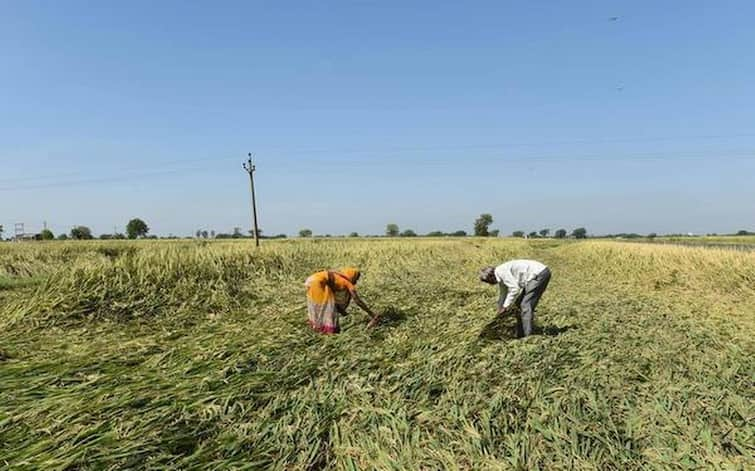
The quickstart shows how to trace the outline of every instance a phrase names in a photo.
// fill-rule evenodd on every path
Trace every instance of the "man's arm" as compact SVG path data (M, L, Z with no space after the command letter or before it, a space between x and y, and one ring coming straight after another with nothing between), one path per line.
M498 303L497 301L499 312L503 307L507 292L507 289L504 283L500 282L498 283L499 291L499 296Z
M505 313L514 302L522 289L519 286L518 281L512 275L507 273L503 277L501 285L503 290L504 284L507 289L507 294L502 303L499 307L499 314Z

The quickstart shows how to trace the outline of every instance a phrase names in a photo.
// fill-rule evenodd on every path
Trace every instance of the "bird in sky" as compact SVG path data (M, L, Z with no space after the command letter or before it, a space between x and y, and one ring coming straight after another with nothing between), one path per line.
M614 16L609 18L609 21L616 21L620 18L618 16Z

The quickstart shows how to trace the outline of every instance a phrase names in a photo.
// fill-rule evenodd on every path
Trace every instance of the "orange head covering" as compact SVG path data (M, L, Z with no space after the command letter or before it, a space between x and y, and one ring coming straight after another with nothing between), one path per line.
M350 280L354 284L356 283L360 275L360 270L354 267L347 267L339 269L338 272Z

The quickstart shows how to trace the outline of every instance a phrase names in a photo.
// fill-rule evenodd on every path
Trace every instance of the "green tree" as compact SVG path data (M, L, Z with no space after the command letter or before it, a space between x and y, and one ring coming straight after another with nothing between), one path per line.
M399 225L395 224L391 223L392 224L387 224L385 234L389 237L396 237L400 235Z
M524 231L518 230L512 232L512 237L522 238L525 234Z
M485 213L480 215L480 217L475 220L474 227L474 232L475 236L481 236L485 237L490 235L488 229L493 220L492 215Z
M753 234L746 230L739 230L736 235L739 236L745 236Z
M429 233L428 232L427 237L442 237L446 235L441 231L433 231Z
M489 235L492 237L498 237L500 233L500 230L497 229L489 231Z
M90 228L83 226L77 226L72 228L70 234L70 238L78 240L89 240L93 238Z
M587 231L585 228L581 227L580 228L574 229L571 235L577 239L583 239L587 237Z
M309 238L312 237L313 232L309 229L301 229L299 232L299 237L305 238Z
M538 237L538 233L535 231L533 231L528 234L528 238L536 238Z
M648 239L652 239L651 240L656 238L657 236L657 234L653 232L654 233L649 233L647 236Z
M411 229L406 229L408 230L404 230L400 235L402 237L415 237L418 235Z
M149 228L146 223L142 220L138 218L134 218L129 221L126 226L126 232L129 239L134 239L146 236L149 231Z
M44 229L40 234L41 241L42 240L54 240L54 234L48 229Z
M550 232L550 229L543 229L539 231L540 236L544 238L548 236Z
M566 237L567 233L568 232L564 229L558 229L555 233L555 237L558 239L562 239Z
M68 235L64 233L62 233L58 235L57 239L60 240L68 240Z
M462 230L458 230L453 233L452 236L457 237L465 237L467 236L467 232Z
M356 232L351 232L349 235L349 237L356 238L354 237L359 237L359 234Z

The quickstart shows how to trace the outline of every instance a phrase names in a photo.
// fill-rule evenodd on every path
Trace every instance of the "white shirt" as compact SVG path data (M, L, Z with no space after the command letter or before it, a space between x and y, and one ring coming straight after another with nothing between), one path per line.
M500 289L500 296L498 302L499 307L508 307L514 302L518 295L524 287L546 268L546 265L534 260L511 260L496 267L494 273Z

